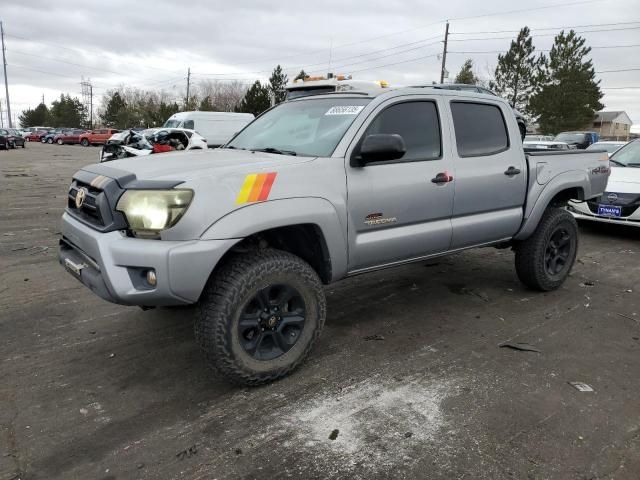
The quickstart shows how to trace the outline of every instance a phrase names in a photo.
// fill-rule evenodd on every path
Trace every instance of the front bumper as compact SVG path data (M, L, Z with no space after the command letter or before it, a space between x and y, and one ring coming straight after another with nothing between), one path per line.
M589 209L585 202L578 202L570 201L568 205L567 209L576 219L596 222L640 227L640 208L630 215L626 217L609 217L596 215Z
M182 305L196 303L213 269L221 258L239 239L171 241L131 238L119 231L101 233L87 226L66 213L62 217L62 238L60 242L59 260L69 273L105 300L123 305L156 306ZM146 272L151 269L155 271L158 283L153 287L146 282Z

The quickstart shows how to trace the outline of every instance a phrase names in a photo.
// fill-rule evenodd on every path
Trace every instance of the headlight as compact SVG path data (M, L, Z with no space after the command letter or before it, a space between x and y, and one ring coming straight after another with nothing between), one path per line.
M193 197L193 191L185 189L181 190L127 190L120 198L115 209L125 214L131 231L137 236L156 236L160 231L168 229L175 225L186 211Z

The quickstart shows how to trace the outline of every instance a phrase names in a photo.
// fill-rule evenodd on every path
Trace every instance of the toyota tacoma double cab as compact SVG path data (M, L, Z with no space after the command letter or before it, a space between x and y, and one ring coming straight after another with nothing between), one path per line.
M345 92L299 98L275 106L250 123L221 148L88 165L73 176L62 221L59 261L72 275L99 296L114 303L146 307L194 304L195 337L211 370L238 384L256 385L284 377L304 361L321 331L327 312L323 285L359 274L483 246L512 247L518 278L530 288L545 291L556 289L564 282L575 260L578 243L576 220L563 208L569 200L585 201L603 194L610 171L607 153L576 151L524 151L515 115L507 102L493 95L440 89L415 87L366 92Z

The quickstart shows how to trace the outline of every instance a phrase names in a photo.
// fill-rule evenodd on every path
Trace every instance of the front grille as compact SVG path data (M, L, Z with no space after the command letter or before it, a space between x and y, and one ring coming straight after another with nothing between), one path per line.
M636 193L628 193L624 194L620 193L616 194L617 198L612 202L608 197L611 192L605 192L604 194L589 201L587 203L589 209L592 213L597 215L599 205L613 205L621 207L621 217L627 217L633 214L640 206L640 195Z
M101 211L101 203L104 199L104 195L103 191L75 179L69 190L67 207L71 213L87 222L95 225L101 227L105 226L105 222ZM85 193L85 198L79 209L76 203L76 197L80 189L84 189Z

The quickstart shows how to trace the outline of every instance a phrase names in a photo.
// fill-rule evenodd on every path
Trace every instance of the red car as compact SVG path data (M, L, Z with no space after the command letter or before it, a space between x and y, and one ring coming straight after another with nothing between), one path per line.
M76 144L80 143L80 136L88 132L84 131L86 130L77 129L73 130L68 130L55 136L52 140L59 145L68 144Z
M106 144L107 140L114 134L119 132L119 130L113 129L96 129L91 131L81 134L79 138L79 142L84 146L94 145L101 144Z
M39 130L37 131L32 132L24 138L26 139L24 140L31 142L40 142L42 137L46 135L49 132L46 130Z

